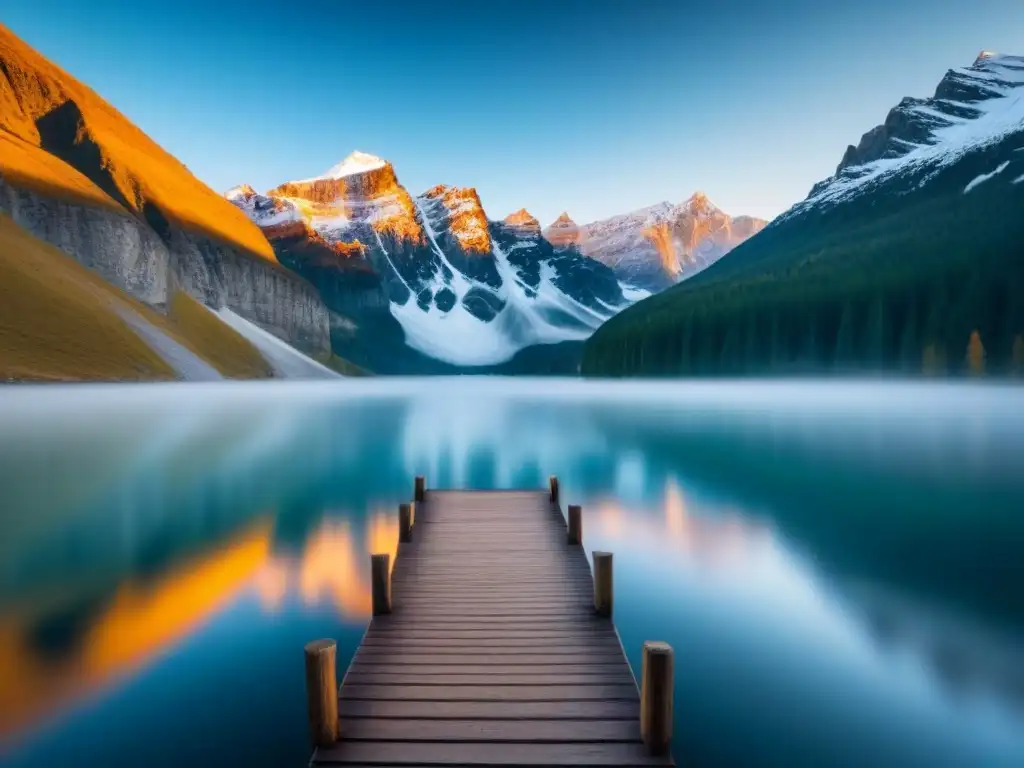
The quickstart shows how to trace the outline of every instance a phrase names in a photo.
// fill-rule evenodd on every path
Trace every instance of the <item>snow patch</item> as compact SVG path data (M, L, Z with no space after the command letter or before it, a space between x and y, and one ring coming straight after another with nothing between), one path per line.
M342 378L339 374L305 355L270 333L235 313L225 306L218 310L209 309L224 322L253 344L271 366L277 376L292 379L325 379Z
M633 303L649 297L652 293L644 289L638 288L625 284L621 284L621 289L624 297L629 303Z
M979 175L965 186L963 193L966 194L977 186L1002 172L1009 165L1009 161L1004 161L993 171L989 173Z
M1011 184L1017 184L1023 182L1024 182L1024 175L1022 175L1012 180Z
M554 282L557 275L549 262L540 263L540 283L535 290L526 285L502 248L496 243L492 243L492 253L502 285L497 289L469 278L452 265L436 240L437 231L428 213L438 208L431 202L413 198L428 240L442 268L436 270L429 287L433 293L446 288L454 293L457 302L449 312L443 312L432 303L425 312L412 297L404 304L391 303L390 310L403 328L407 345L427 355L450 364L469 367L500 364L509 360L519 351L529 346L587 339L598 326L622 308L603 305L608 311L599 311L580 303L557 288ZM463 298L473 289L487 292L502 300L504 307L490 322L483 321L465 309ZM632 296L644 297L650 294L633 289ZM446 272L451 274L450 281L445 278Z

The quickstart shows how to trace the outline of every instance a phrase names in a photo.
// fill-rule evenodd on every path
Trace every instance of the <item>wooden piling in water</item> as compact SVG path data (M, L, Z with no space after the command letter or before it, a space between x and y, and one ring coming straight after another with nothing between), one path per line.
M371 554L372 611L374 616L386 615L391 613L391 589L390 554Z
M582 510L580 505L569 505L567 511L567 518L568 528L567 539L569 545L582 545L582 520L581 518Z
M423 502L425 499L425 491L426 489L424 476L415 476L414 495L414 501L419 502Z
M672 647L663 642L647 641L643 647L641 685L641 737L650 754L655 755L667 755L670 748L673 723L673 710L674 660Z
M310 738L315 747L329 747L337 741L339 728L336 665L336 644L334 640L322 639L308 643L304 648L307 697Z
M559 503L559 482L557 476L549 476L549 493L550 501L554 503Z
M611 618L613 605L613 584L612 553L594 551L593 556L594 608L596 613L602 617Z
M412 539L412 527L413 523L412 514L412 505L408 503L399 504L399 543L409 543Z

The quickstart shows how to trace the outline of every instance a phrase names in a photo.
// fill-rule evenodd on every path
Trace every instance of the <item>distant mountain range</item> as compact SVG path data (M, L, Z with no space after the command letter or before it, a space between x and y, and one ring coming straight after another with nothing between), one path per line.
M543 371L575 372L577 357L570 350L622 307L698 272L765 224L747 217L730 219L699 193L678 206L666 204L578 228L565 214L542 233L538 220L524 208L499 221L489 218L475 189L438 185L414 197L400 183L390 162L358 150L318 177L284 183L260 195L249 184L233 188L225 194L262 229L281 261L316 285L332 313L332 341L336 353L378 372L443 372L450 369L512 371L533 370L539 356L550 361L540 364Z
M983 52L971 66L948 71L930 99L903 99L880 124L847 149L834 175L816 184L806 198L710 268L679 285L636 304L606 323L585 345L582 371L602 375L712 375L772 372L885 370L909 373L1024 373L1024 178L1024 58Z
M562 342L582 342L605 320L641 294L624 290L612 270L569 247L556 249L541 236L536 220L524 210L503 221L489 220L475 189L438 185L414 197L400 184L392 164L372 155L356 151L319 177L287 182L262 194L243 184L225 195L262 229L281 262L315 284L331 311L331 334L334 351L379 373L446 372L453 369L516 370L528 348L549 347L538 354L562 358L565 372L575 371L578 355L566 355Z
M574 244L584 254L612 268L623 282L652 293L658 292L694 275L714 263L736 246L764 228L766 221L747 216L731 217L713 205L704 193L698 192L683 202L675 205L666 202L581 226L579 226L565 212L545 230L545 237L557 247Z

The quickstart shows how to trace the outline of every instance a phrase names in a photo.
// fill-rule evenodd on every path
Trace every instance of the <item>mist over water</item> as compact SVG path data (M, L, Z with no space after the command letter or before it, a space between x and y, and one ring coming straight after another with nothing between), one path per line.
M540 488L557 473L566 503L584 504L584 546L615 552L616 624L635 670L644 639L666 639L676 650L676 755L700 765L1024 765L1024 389L989 385L864 382L593 382L518 379L442 378L298 383L8 387L0 401L0 763L20 766L86 764L204 764L303 765L308 760L301 646L317 636L335 637L344 670L369 618L369 552L395 551L398 503L409 499L414 474L426 474L429 487Z

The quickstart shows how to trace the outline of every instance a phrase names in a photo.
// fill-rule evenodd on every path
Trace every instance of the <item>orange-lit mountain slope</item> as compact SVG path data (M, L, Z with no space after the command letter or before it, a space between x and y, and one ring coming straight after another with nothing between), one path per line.
M166 221L203 234L274 262L275 258L267 240L244 214L192 175L184 165L171 156L92 90L63 71L0 25L0 148L0 172L6 181L54 196L67 196L81 201L109 205L100 192L115 203L144 218L159 232Z

